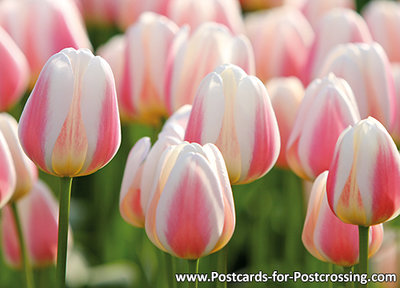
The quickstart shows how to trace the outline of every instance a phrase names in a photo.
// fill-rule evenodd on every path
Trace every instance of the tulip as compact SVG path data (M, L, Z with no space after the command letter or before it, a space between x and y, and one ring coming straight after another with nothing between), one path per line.
M369 44L360 43L356 44L349 43L336 46L328 55L317 74L320 78L332 72L338 77L345 79L351 87L355 96L359 110L362 119L371 116L375 118L383 124L387 129L391 131L396 111L396 106L395 91L392 72L386 55L381 46L377 43Z
M346 129L338 140L329 172L327 183L328 202L333 212L345 223L366 226L379 224L394 218L400 213L400 155L391 137L382 124L372 117L369 117Z
M400 43L400 33L398 29L400 22L400 4L392 1L371 1L364 9L362 13L371 32L373 39L382 46L391 62L400 62L400 53L398 50Z
M272 106L265 87L259 79L253 76L248 76L241 68L228 64L217 67L215 71L206 76L200 86L193 105L192 110L186 130L185 140L202 144L213 143L220 149L225 161L229 175L232 184L241 184L253 181L261 177L269 171L276 161L279 154L280 143L278 126Z
M161 131L158 136L159 140L161 137L170 136L182 141L184 140L185 133L189 119L192 108L192 105L185 105L180 108L172 115L171 115L165 123Z
M321 173L329 168L334 153L336 142L340 135L349 125L353 125L360 120L359 114L354 96L350 87L345 80L335 77L332 73L324 78L314 80L306 89L304 98L298 110L295 122L286 147L286 156L290 167L297 175L307 180L312 180Z
M10 34L27 58L31 71L31 78L33 84L43 66L49 57L63 49L68 47L77 48L91 48L79 11L73 1L31 0L22 0L18 1L10 0L0 1L0 25Z
M397 108L396 106L396 111L394 120L394 124L392 128L391 134L395 141L398 143L400 142L400 64L396 63L395 63L391 65L392 69L392 73L394 81L395 90L396 102Z
M0 208L4 207L11 198L15 190L16 184L16 175L15 168L11 154L10 150L4 137L0 131Z
M328 204L326 193L326 183L329 171L325 171L316 178L312 188L302 235L302 240L305 247L313 256L322 261L344 266L352 266L358 263L358 257L359 251L357 226L344 223L333 214ZM372 226L369 241L369 257L375 254L382 244L383 236L383 226L382 225Z
M122 117L131 120L136 120L155 125L159 124L161 119L168 116L164 92L164 83L167 60L175 34L178 32L178 26L174 23L165 17L150 13L146 13L141 16L138 22L128 29L125 36L125 48L123 56L123 62L122 73L117 73L121 78L117 80L117 87Z
M16 44L4 29L0 27L0 73L1 77L0 82L0 111L5 111L12 107L23 95L24 92L27 87L29 76L29 67L25 56L21 51Z
M134 226L140 227L144 227L144 215L141 203L141 191L140 186L144 162L149 152L151 146L150 139L151 138L145 137L138 140L129 153L123 177L120 195L120 203L119 203L121 215L125 221Z
M148 237L157 247L175 256L186 259L197 259L219 250L226 245L233 233L235 225L235 215L232 192L223 158L218 149L212 144L203 145L183 143L171 147L164 152L157 167L156 177L154 178L155 184L152 190L145 216L146 220L145 226Z
M235 0L205 0L201 1L193 0L171 0L167 10L167 16L180 26L185 25L189 25L193 30L200 26L202 23L209 22L216 22L225 25L233 34L243 33L244 27L239 3ZM196 14L192 12L196 10Z
M274 77L283 77L294 76L304 81L304 70L309 51L314 37L314 33L309 23L299 11L294 8L285 6L264 11L257 12L247 15L245 19L246 30L254 49L256 68L256 75L264 82Z
M57 252L58 214L57 202L52 193L44 182L39 180L34 184L33 188L26 196L17 202L18 211L21 222L22 230L26 244L29 258L32 265L36 267L41 267L51 265L55 263ZM18 268L22 266L21 251L18 239L16 226L14 217L9 206L6 206L2 211L2 237L3 253L7 262L10 266ZM71 237L68 243L72 243Z
M87 49L76 50L68 48L52 56L44 67L22 113L19 126L19 137L23 148L26 153L41 169L50 174L63 177L73 177L87 175L93 173L108 163L115 154L120 144L121 135L118 109L113 74L108 64L99 56L95 56Z
M239 66L249 74L253 74L254 66L254 57L250 42L244 35L234 36L230 33L226 27L220 24L212 23L204 23L189 36L190 29L182 28L176 36L167 65L166 80L165 87L167 106L170 115L185 104L192 104L194 98L198 87L202 79L219 65L226 63L231 63Z
M281 147L280 153L276 163L276 165L282 168L289 168L286 156L286 152L285 148L290 134L294 125L297 111L304 96L304 87L297 77L289 77L287 78L273 78L266 83L267 90L270 97L272 106L276 116L279 128Z
M38 172L36 167L33 162L29 159L23 151L18 138L18 124L16 120L10 115L6 113L0 113L0 129L5 139L10 150L16 173L16 185L12 197L11 201L16 201L26 195L31 189L33 185L36 181L38 177Z
M361 16L353 10L343 8L341 9L335 9L324 15L320 20L307 62L305 73L308 78L308 82L313 80L329 52L337 45L340 44L354 42L361 42L370 43L372 42L372 38L368 29L367 25Z

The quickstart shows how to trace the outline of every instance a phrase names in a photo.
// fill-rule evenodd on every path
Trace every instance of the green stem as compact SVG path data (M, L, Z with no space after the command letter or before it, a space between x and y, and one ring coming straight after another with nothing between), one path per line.
M174 257L167 253L164 253L165 257L166 276L167 278L168 287L171 288L176 288L176 283L174 273L176 270L175 263L173 258Z
M358 225L359 235L359 260L358 273L361 274L367 274L368 272L368 252L369 232L369 226L365 227L360 225L359 227ZM359 283L358 287L365 288L367 287L367 284L363 284Z
M350 274L353 270L353 266L348 266L350 267L343 267L344 273L346 274ZM347 282L345 287L348 288L354 288L354 282L350 281L348 282Z
M26 282L26 287L29 288L34 288L34 283L32 269L29 259L24 239L22 229L20 218L17 210L17 206L15 202L12 202L11 206L13 215L15 220L18 236L19 245L20 247L23 265L25 274Z
M218 254L218 271L221 275L222 273L226 275L227 271L227 267L228 247L225 246ZM219 282L218 280L217 285L217 287L220 288L227 288L227 282Z
M68 236L69 220L70 200L72 181L73 178L65 177L60 179L60 191L59 216L58 239L57 262L57 271L56 271L58 287L63 288L65 287L66 265L67 256Z
M199 259L195 259L197 260L188 260L189 274L196 275L194 274L198 274L199 268ZM198 280L197 277L195 282L189 282L188 284L188 288L198 288Z

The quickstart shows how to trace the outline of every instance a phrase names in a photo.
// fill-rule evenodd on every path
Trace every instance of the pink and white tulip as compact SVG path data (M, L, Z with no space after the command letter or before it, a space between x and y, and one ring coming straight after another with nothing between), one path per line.
M75 50L69 47L52 56L45 65L21 115L19 127L19 136L22 147L30 159L47 173L63 177L73 177L87 175L93 173L105 165L112 159L119 147L121 139L119 116L114 79L111 69L105 60L98 56L94 56L88 49Z
M0 131L0 208L4 207L12 197L15 190L16 184L16 172L11 153L6 140L2 133Z
M359 43L357 44L349 43L336 46L328 55L317 74L321 77L333 72L338 77L345 79L351 87L357 102L361 118L372 116L382 123L391 132L396 110L396 103L394 83L391 68L386 55L384 51L380 45L376 43L371 44Z
M372 38L366 23L362 17L354 10L341 8L343 9L335 9L324 15L320 20L307 62L305 74L307 75L307 82L311 81L318 76L317 74L322 64L329 53L335 46L339 44L361 42L370 43L372 42Z
M256 75L264 82L274 77L283 77L294 76L304 81L304 69L314 37L314 33L309 23L297 9L287 6L267 10L253 13L246 16L245 21L246 31L254 49L256 68Z
M331 263L342 266L352 266L358 263L359 251L358 242L358 226L344 223L338 218L333 213L329 207L326 192L326 183L329 171L325 171L316 178L312 188L305 221L302 234L302 240L305 247L313 256L322 261ZM382 244L383 238L383 224L370 227L369 244L369 257L375 254Z
M228 64L219 66L216 70L205 77L198 90L186 130L185 140L202 144L213 143L220 149L225 161L232 184L241 184L253 181L261 177L269 171L275 163L279 154L280 146L279 130L273 109L265 87L259 79L253 76L249 76L237 66Z
M373 38L377 42L382 46L391 62L400 62L400 52L398 48L400 45L400 32L398 28L400 25L400 4L392 1L370 1L363 11L363 15L370 30Z
M159 248L177 257L188 259L197 259L212 253L224 247L230 239L233 233L235 225L235 212L232 192L224 162L221 154L214 144L203 145L183 143L177 146L173 146L165 151L158 165L154 185L146 211L146 232L150 240Z
M243 33L244 29L243 20L241 14L240 6L237 0L205 0L201 1L195 0L171 0L168 6L167 13L168 17L180 26L185 25L189 25L193 31L202 24L206 22L215 22L226 26L233 34Z
M33 188L26 196L17 202L18 213L21 223L23 236L25 241L30 263L35 267L41 267L55 264L57 253L58 217L58 203L45 183L39 180L34 184ZM10 266L18 268L22 267L22 257L20 248L15 220L10 207L6 206L2 211L2 220L1 224L3 253L6 261ZM72 238L69 238L69 244L72 244Z
M303 99L305 91L301 81L295 77L289 77L287 78L273 78L266 83L267 90L270 97L272 106L276 116L279 129L281 147L279 156L277 160L276 165L282 168L289 168L286 156L286 148L289 137L295 123L297 111Z
M31 78L33 83L49 57L63 49L68 47L77 48L91 48L80 13L73 1L31 0L22 0L18 1L10 0L0 1L0 25L10 34L27 58L31 71Z
M24 152L20 144L18 137L18 124L16 120L10 115L6 113L0 113L0 130L4 137L6 141L10 151L14 165L16 173L16 184L13 195L11 201L16 201L27 194L31 189L33 185L37 180L38 176L38 172L36 167L34 163L30 160Z
M392 136L396 142L396 143L400 143L400 63L394 63L391 65L392 69L392 73L394 81L396 100L396 106L397 104L394 120L394 124L391 131L390 131Z
M360 119L359 114L354 96L350 87L345 80L335 77L332 73L324 78L314 80L306 89L304 98L298 110L294 125L286 147L286 155L290 168L299 176L307 180L313 180L321 173L329 168L334 152L337 140L342 132L350 125L357 123Z
M371 116L355 125L346 129L338 140L329 172L327 183L328 202L332 210L343 222L358 225L369 226L379 224L394 218L400 213L400 155L391 137L382 124Z
M27 87L29 79L29 67L25 56L5 30L0 27L0 76L1 74L0 83L0 111L5 111L12 107L22 96Z
M254 70L254 57L250 41L243 35L235 36L223 25L210 22L203 24L190 35L190 29L182 28L176 37L172 49L170 57L168 61L165 88L167 105L169 113L171 114L185 104L192 104L194 98L198 87L201 81L207 74L212 72L217 66L226 63L231 63L239 66L249 74L253 74Z

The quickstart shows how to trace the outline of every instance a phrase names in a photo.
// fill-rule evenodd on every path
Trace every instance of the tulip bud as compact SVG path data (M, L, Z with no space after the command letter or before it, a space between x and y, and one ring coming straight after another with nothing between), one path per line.
M6 111L11 107L22 97L25 90L27 88L29 76L29 67L25 56L4 29L0 27L0 103L0 111Z
M22 148L19 141L18 136L18 124L16 120L10 115L6 113L0 113L0 129L5 139L10 150L16 173L16 185L11 201L16 201L22 197L31 190L32 186L36 181L38 177L38 172L36 167L34 163L27 157Z
M7 143L2 133L0 131L0 208L2 208L11 198L15 190L16 184L16 173L15 168L11 154Z
M52 56L45 65L22 113L19 126L19 136L21 145L28 156L45 172L62 177L73 177L87 175L93 173L105 165L112 159L120 145L121 134L118 109L113 75L108 63L98 56L94 56L88 49L75 50L69 47Z
M351 89L345 80L336 77L331 74L324 78L314 80L306 89L304 98L298 110L292 133L290 135L286 149L286 155L290 168L299 176L307 180L312 180L321 173L329 168L333 156L336 143L340 135L349 125L353 125L360 120L358 109Z
M146 212L146 232L150 240L159 248L178 257L188 259L196 259L214 252L224 247L231 237L235 226L235 215L232 192L223 158L217 148L212 144L203 145L183 143L177 146L172 146L164 152L157 168L154 187L153 187Z
M272 106L276 116L279 128L281 147L280 153L276 163L276 165L282 168L289 168L286 157L286 149L287 142L295 122L297 111L304 96L304 87L298 78L292 77L286 78L273 78L266 83L267 90L270 97Z
M194 102L185 135L185 140L202 144L213 143L219 148L225 160L229 175L232 184L239 184L251 182L261 177L269 171L275 163L279 153L280 143L278 126L272 106L265 87L259 79L253 76L249 76L237 66L228 64L217 67L215 71L206 76L200 86Z
M322 261L344 266L352 266L358 263L359 251L358 226L344 223L333 214L328 204L326 193L326 183L329 171L325 171L316 178L312 188L302 235L302 240L305 247L313 256ZM369 238L369 258L380 248L383 238L383 224L371 227Z
M375 118L383 124L387 129L391 131L396 111L396 106L395 91L391 69L385 53L380 45L376 43L370 44L359 43L355 44L350 43L336 46L328 55L317 74L321 77L333 72L338 77L345 79L351 87L355 97L360 114L361 119L371 116Z
M395 144L383 125L373 118L369 117L346 129L339 138L335 150L327 182L328 201L332 210L343 222L358 225L369 226L379 224L394 218L400 213L400 156Z
M176 36L167 65L166 80L165 87L167 104L169 113L171 114L185 104L192 104L194 98L198 87L203 78L209 73L213 71L217 66L226 63L230 63L238 65L249 74L253 74L254 66L254 57L250 42L245 36L241 35L237 36L233 36L224 25L209 22L203 24L190 35L188 29L182 28Z
M41 267L51 265L55 263L57 255L58 216L58 204L48 187L44 183L39 180L35 184L30 192L26 196L17 202L18 212L21 223L23 236L25 241L29 259L31 264L36 267ZM17 230L14 217L9 206L5 206L1 220L3 253L8 264L17 268L22 266L21 252L19 244ZM69 238L69 244L72 244L72 238Z
M297 9L285 6L264 11L256 12L248 15L245 19L246 30L254 49L256 68L256 75L264 82L274 77L283 77L294 76L304 81L304 70L309 51L314 37L314 33L309 23Z

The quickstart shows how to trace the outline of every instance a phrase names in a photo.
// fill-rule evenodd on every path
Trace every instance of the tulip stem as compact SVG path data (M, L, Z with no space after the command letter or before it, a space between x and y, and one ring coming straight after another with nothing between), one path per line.
M351 274L353 271L353 266L348 266L350 267L343 267L343 270L345 274ZM354 288L354 282L350 281L347 282L345 287L348 288Z
M368 272L368 254L369 230L369 226L365 227L365 226L358 225L359 235L359 260L358 273L361 274L367 274ZM358 287L362 288L366 288L368 283L364 284L358 283Z
M227 262L228 252L228 248L226 245L218 254L218 272L226 274L227 272ZM227 282L222 282L222 283L218 281L217 283L217 287L220 288L227 288Z
M60 192L59 199L60 197L59 210L59 215L58 238L57 263L57 282L60 288L65 288L66 265L67 255L68 237L69 221L70 201L72 181L73 178L65 177L60 178Z
M199 259L195 259L197 260L188 260L189 274L194 275L196 275L198 274L199 268ZM188 288L198 288L198 280L197 275L194 282L189 282L188 284Z
M23 265L25 274L26 282L26 287L29 288L34 288L34 284L32 268L30 264L30 263L26 247L23 234L22 229L20 218L17 210L18 210L17 206L15 202L12 202L11 206L13 215L15 220L18 236L19 245L20 247Z

